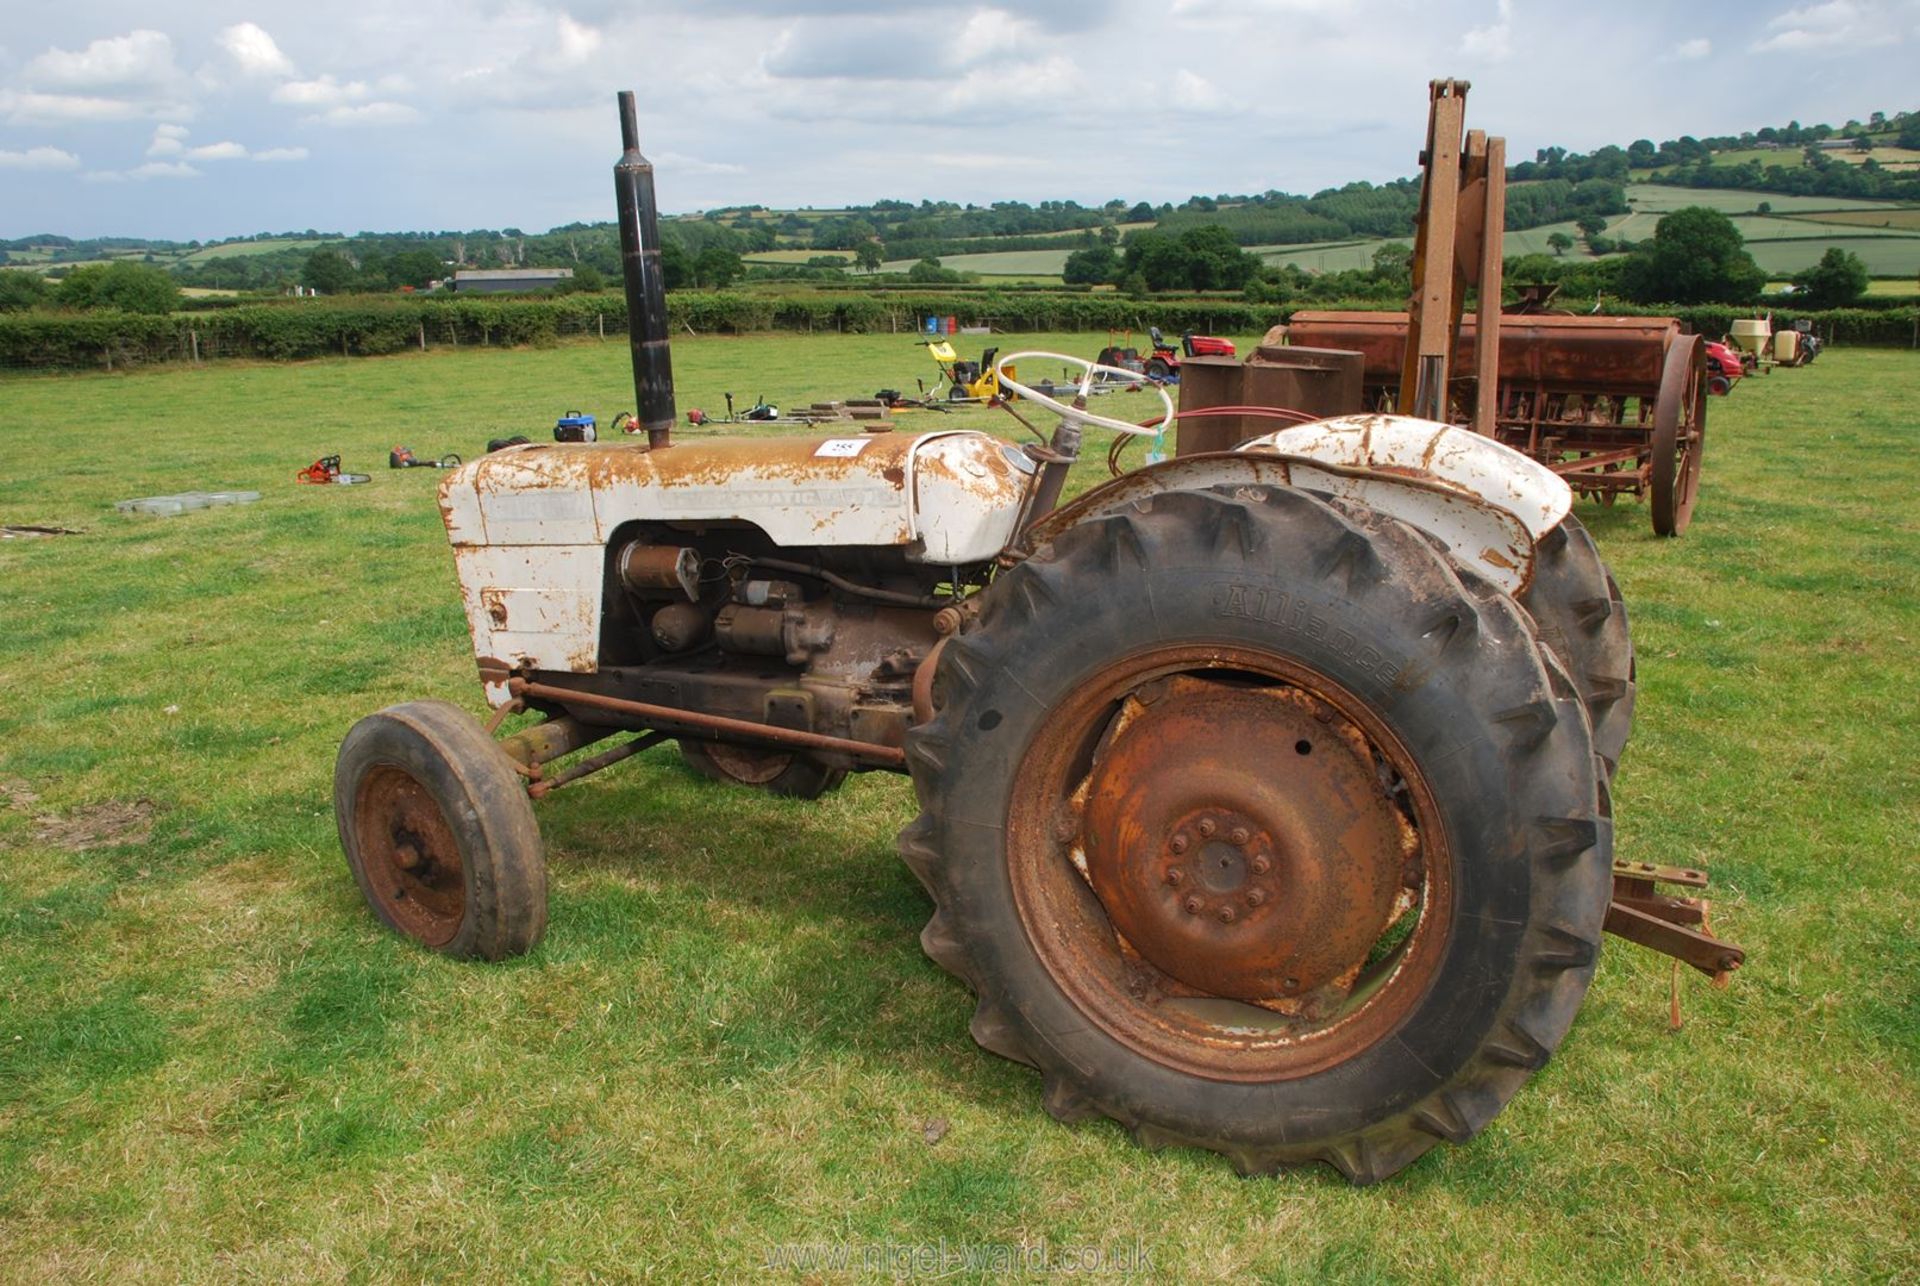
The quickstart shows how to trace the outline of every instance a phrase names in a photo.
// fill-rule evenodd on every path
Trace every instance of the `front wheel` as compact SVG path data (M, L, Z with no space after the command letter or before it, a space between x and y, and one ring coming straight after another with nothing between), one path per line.
M1246 1174L1323 1159L1360 1184L1387 1177L1443 1139L1462 1142L1480 1130L1560 1044L1591 978L1609 896L1611 833L1580 696L1509 597L1453 563L1413 529L1372 511L1282 487L1162 494L1121 514L1085 521L994 582L975 627L949 640L936 673L934 718L910 732L906 748L923 813L901 836L901 851L936 903L922 940L930 956L978 993L972 1032L983 1047L1041 1070L1046 1108L1064 1121L1107 1115L1145 1145L1184 1144L1223 1152Z
M543 936L547 917L546 866L540 837L525 786L506 755L471 716L446 701L417 701L391 707L359 720L344 739L336 761L334 800L340 841L356 883L376 916L393 930L452 957L498 960L530 950Z

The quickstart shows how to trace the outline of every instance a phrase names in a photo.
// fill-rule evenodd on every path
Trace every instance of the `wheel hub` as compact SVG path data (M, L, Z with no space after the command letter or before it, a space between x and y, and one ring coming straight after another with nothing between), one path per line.
M368 855L366 870L373 897L407 933L434 947L451 940L458 930L465 912L465 876L456 840L434 797L408 772L394 765L379 765L362 780L355 814L362 851Z
M1389 795L1364 737L1328 705L1299 690L1180 676L1127 697L1087 777L1081 798L1080 842L1088 880L1120 936L1163 974L1214 995L1249 1001L1284 1001L1353 979L1393 919L1409 877L1417 878L1415 833Z

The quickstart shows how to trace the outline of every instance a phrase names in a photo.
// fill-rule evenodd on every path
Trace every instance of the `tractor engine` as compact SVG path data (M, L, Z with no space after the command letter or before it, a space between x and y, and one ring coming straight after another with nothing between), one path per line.
M483 681L496 708L513 698L515 679L623 701L702 712L684 731L713 730L711 719L734 720L887 747L899 747L912 716L914 680L968 593L984 584L1018 526L1036 466L1026 454L983 433L878 433L844 437L700 440L651 449L635 444L537 444L495 453L447 476L441 501ZM608 708L562 701L579 721L602 727L635 722ZM823 749L818 758L838 768L860 767L858 757Z

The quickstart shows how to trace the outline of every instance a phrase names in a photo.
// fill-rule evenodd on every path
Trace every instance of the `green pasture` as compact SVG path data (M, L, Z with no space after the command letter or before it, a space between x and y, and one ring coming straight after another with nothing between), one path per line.
M285 251L298 251L314 249L330 243L326 240L278 238L252 241L239 241L202 246L181 256L179 262L186 265L197 265L215 258L248 257Z
M1775 213L1821 210L1872 209L1899 208L1897 203L1864 199L1793 195L1734 189L1676 187L1658 184L1630 184L1627 188L1628 201L1637 210L1665 212L1689 206L1704 206L1728 213L1753 212L1761 202L1766 202Z
M1619 857L1712 868L1714 928L1749 948L1749 964L1724 991L1680 978L1684 1027L1668 1030L1670 970L1659 958L1610 940L1580 1019L1553 1060L1474 1143L1439 1149L1384 1187L1354 1191L1327 1168L1244 1182L1212 1154L1140 1151L1112 1124L1062 1127L1043 1113L1035 1074L969 1041L970 997L920 953L928 902L893 850L914 805L903 779L868 774L814 805L768 798L697 779L663 746L540 805L552 880L551 931L532 956L495 967L453 964L382 931L361 904L336 844L329 785L335 747L355 718L393 702L432 696L482 710L431 471L387 472L388 447L476 455L498 433L542 434L571 407L610 416L631 403L625 344L583 342L542 350L467 349L285 365L229 363L115 375L0 376L0 523L72 526L80 535L0 541L0 1082L0 1275L15 1281L740 1280L797 1246L845 1246L892 1266L912 1247L1116 1248L1158 1281L1909 1281L1920 1264L1920 851L1920 734L1911 680L1920 613L1919 357L1904 351L1830 349L1812 367L1752 378L1712 405L1700 509L1684 539L1655 539L1642 504L1582 505L1630 605L1639 658L1638 725L1613 790ZM718 408L723 391L793 403L906 385L932 365L907 337L779 335L675 341L681 407ZM259 503L162 519L117 515L117 499L211 487L259 489ZM294 470L332 451L376 477L361 487L298 487ZM1016 429L1000 411L900 416L902 427ZM1097 336L995 336L995 343L1092 353ZM1106 436L1095 430L1076 487L1103 476ZM1144 416L1148 396L1114 394L1107 409Z

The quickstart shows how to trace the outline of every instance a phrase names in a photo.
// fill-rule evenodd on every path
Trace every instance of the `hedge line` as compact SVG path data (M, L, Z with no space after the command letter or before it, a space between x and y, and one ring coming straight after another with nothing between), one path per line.
M549 343L563 335L625 332L624 299L612 293L546 299L417 299L309 300L252 304L214 312L155 317L108 313L21 313L0 316L0 367L54 368L121 367L151 362L229 357L283 359L389 353L416 346ZM669 296L669 313L676 331L736 333L776 330L861 333L914 332L926 316L955 316L962 325L988 325L1007 331L1143 330L1154 324L1174 334L1185 328L1242 334L1261 331L1295 311L1296 306L1256 305L1228 298L1133 298L1110 294L1012 294L989 290L970 294L868 291L855 295L810 292L787 295L683 292ZM1812 313L1774 309L1777 324L1809 316L1823 337L1847 343L1910 346L1920 333L1920 307L1899 309L1849 309ZM1620 307L1618 311L1646 315L1674 314L1700 332L1720 336L1750 310L1720 305L1665 309Z

